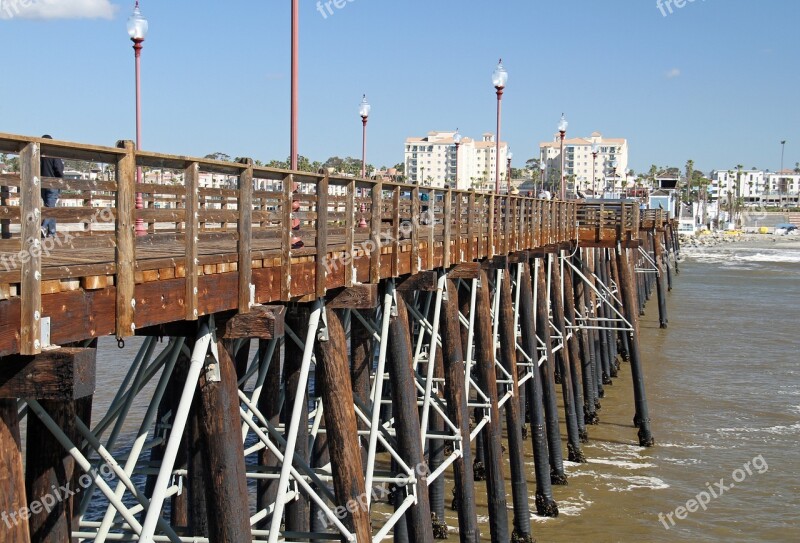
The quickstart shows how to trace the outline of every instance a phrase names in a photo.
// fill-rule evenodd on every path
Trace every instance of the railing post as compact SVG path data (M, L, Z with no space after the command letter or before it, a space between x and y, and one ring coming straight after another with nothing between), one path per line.
M393 222L392 243L392 277L399 277L400 228L400 187L395 185L393 189L392 212Z
M185 215L184 219L185 225L185 298L184 303L186 311L185 316L186 320L197 320L199 315L198 308L198 255L199 213L198 189L199 185L199 165L196 161L186 167L184 171L185 197Z
M472 262L476 257L473 243L473 239L475 236L475 208L475 193L473 189L469 194L468 205L468 217L467 228L468 238L467 261ZM491 223L490 228L491 230Z
M420 237L419 233L420 227L420 197L419 186L415 185L411 191L411 224L412 228L411 235L411 260L410 267L412 276L420 271L419 260L419 247Z
M496 209L496 198L494 194L488 196L489 205L488 222L488 235L487 258L492 258L495 253L495 225L496 219L495 215ZM480 259L480 252L478 256Z
M19 155L21 176L20 191L20 232L21 250L25 257L21 259L20 354L32 355L41 352L41 328L40 324L41 312L41 210L42 206L41 193L40 148L39 143L27 143Z
M282 214L281 229L281 262L283 270L280 286L281 300L287 301L291 295L291 264L292 214L292 202L294 179L294 175L290 174L283 179L283 191L281 205Z
M136 159L134 142L125 140L118 142L117 146L125 149L125 154L117 160L116 168L117 182L116 205L116 250L115 254L116 272L116 337L121 338L133 335L135 329L134 318L135 303L134 298L135 245L134 230Z
M326 172L317 185L316 198L316 259L315 282L315 291L318 298L324 297L327 290L326 283L328 268L328 242L327 238L328 222L329 173Z
M252 206L253 184L253 160L246 158L240 161L248 167L239 174L237 208L238 206L238 221L237 225L238 233L238 312L243 313L250 311L250 285L252 281L252 261L251 257L252 239Z
M346 205L345 250L349 257L345 259L344 282L345 287L352 287L353 283L354 244L355 229L358 223L355 219L355 212L356 208L355 201L355 194L357 189L355 179L348 184Z
M382 243L381 235L382 217L382 191L383 193L382 183L378 182L372 186L372 203L370 233L373 249L370 255L370 283L376 284L380 282L381 276L381 272L380 268Z
M452 227L453 220L452 213L452 190L448 188L445 192L444 196L443 217L443 225L444 229L443 238L443 268L446 270L450 268L451 264L451 249Z

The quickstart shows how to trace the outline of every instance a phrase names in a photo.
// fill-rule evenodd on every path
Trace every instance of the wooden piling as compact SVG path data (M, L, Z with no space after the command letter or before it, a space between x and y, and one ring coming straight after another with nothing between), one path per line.
M660 328L665 329L668 325L668 319L666 303L666 277L664 261L664 252L661 243L660 237L654 228L652 236L654 251L653 253L659 276L655 277L657 294L659 315Z
M350 320L350 344L351 362L350 377L353 390L352 391L356 403L365 406L370 405L370 373L373 361L373 337L371 332L353 313ZM361 450L362 465L366 466L368 448L364 446ZM358 419L357 423L359 431L367 431L367 424Z
M597 389L595 373L595 368L591 346L591 331L586 328L579 328L578 333L580 358L583 380L584 406L584 420L587 425L596 425L599 421L597 414ZM587 288L582 278L574 284L575 304L578 309L578 314L586 319L589 315ZM576 256L573 260L577 268L582 269L582 260L580 256Z
M257 407L267 421L275 427L279 425L281 406L280 395L281 375L281 345L285 338L278 340L270 360L263 362L269 364L262 392L259 398ZM264 509L274 502L277 495L278 485L278 479L266 479L257 481L256 494L256 501L258 510ZM258 462L260 469L274 473L279 473L280 463L275 455L265 447L258 454ZM259 358L263 360L270 340L259 339ZM269 519L264 519L257 524L258 529L269 529Z
M520 415L518 398L519 394L516 342L516 330L514 324L514 311L510 284L511 278L508 267L503 270L503 276L499 286L500 290L499 312L500 354L501 363L512 378L512 397L505 403L507 438L511 476L512 498L514 514L514 530L511 537L511 541L522 543L533 541L530 523L530 512L524 458L524 444L522 434L523 419Z
M344 329L339 316L335 311L328 310L326 337L322 337L316 344L317 360L317 379L321 379L328 447L331 463L334 489L338 505L346 507L347 515L342 521L356 536L356 541L370 541L371 537L369 510L366 504L366 497L359 445L353 395L350 380L349 362L346 355L347 347Z
M295 452L302 460L308 463L310 458L308 442L308 390L298 390L303 354L303 347L287 336L285 341L284 354L284 373L285 399L283 411L287 425L296 401L302 402ZM310 508L308 498L301 492L298 498L286 504L285 511L285 525L287 531L300 532L307 532L310 528ZM288 310L285 319L287 324L302 341L306 337L310 312L309 307L305 305L299 305Z
M459 321L458 304L458 290L452 280L447 280L447 297L443 300L440 315L440 328L442 343L443 366L445 375L445 391L449 419L460 429L462 454L453 464L455 500L458 508L459 535L461 543L477 543L479 539L476 508L470 437L469 413L465 391L465 367L460 332L461 326Z
M535 501L537 512L540 516L554 517L558 516L558 507L553 498L550 477L549 456L545 428L542 386L540 374L535 367L532 371L532 378L527 381L527 394L530 418L530 434L533 446L534 466L536 481ZM523 350L533 361L535 366L538 362L535 316L531 275L531 267L525 263L520 281L520 311L521 341Z
M634 425L639 428L638 434L640 446L651 446L655 443L650 428L650 424L639 347L639 317L637 309L637 303L631 271L634 267L626 254L627 249L617 249L616 259L620 275L622 296L626 316L632 325L632 329L628 334L629 344L630 363L634 389L635 407Z
M205 474L205 494L208 511L209 540L213 543L251 540L251 535L246 474L241 428L236 370L232 350L232 340L224 340L218 344L218 364L202 373L198 384L199 400L197 404Z
M567 485L567 478L564 471L557 403L553 370L555 364L552 348L552 340L550 327L546 273L546 264L542 260L537 276L537 293L536 324L537 334L544 343L546 360L538 367L542 380L543 400L544 404L550 462L550 475L551 483L557 485Z
M402 296L396 296L397 315L390 317L388 345L389 362L388 367L391 383L393 411L399 452L407 465L415 469L417 504L407 509L406 516L410 543L429 542L433 540L430 506L427 490L427 478L428 468L424 461L421 439L421 433L412 363L413 357L407 311Z
M3 490L0 494L0 515L2 515L2 524L0 524L0 541L11 543L31 543L28 521L20 517L20 512L28 508L22 453L17 405L16 398L0 399L0 486Z
M479 382L484 392L490 398L490 419L479 436L483 436L486 456L487 492L491 538L492 543L504 543L509 541L508 524L501 444L502 427L499 414L495 362L495 341L494 343L488 275L481 269L480 276L480 285L477 295L475 327L476 346L475 351Z
M565 319L574 325L571 336L565 346L569 352L569 365L572 378L572 388L580 441L584 443L588 442L588 433L585 418L585 400L583 392L583 382L584 378L580 356L580 331L576 328L578 326L572 268L566 267L563 276L563 289Z
M572 368L570 357L568 334L564 311L564 302L562 298L562 279L558 258L552 264L551 287L552 313L554 325L561 333L563 337L563 346L555 355L555 361L560 370L562 382L562 391L568 440L567 446L569 462L585 462L586 460L580 445L581 441L576 410L576 404L574 398Z
M31 543L61 543L71 540L72 521L71 514L73 496L63 494L57 489L68 488L72 481L75 468L75 462L41 420L36 415L30 415L27 421L26 460L25 488L28 500L28 522ZM75 400L40 400L41 406L67 435L75 442L77 437L75 426L76 407ZM40 507L49 498L57 498L51 508Z

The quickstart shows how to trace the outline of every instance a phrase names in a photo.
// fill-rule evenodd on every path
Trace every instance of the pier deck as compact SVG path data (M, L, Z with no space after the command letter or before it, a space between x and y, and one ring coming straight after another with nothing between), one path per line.
M653 446L638 341L638 316L650 291L657 287L662 327L667 325L664 298L677 245L673 225L662 210L640 210L636 201L552 201L258 167L249 159L227 162L138 151L127 141L110 148L0 133L0 152L19 156L20 173L0 175L0 467L0 512L28 510L29 518L10 527L10 540L30 543L84 539L188 542L349 540L367 543L385 539L427 541L446 535L444 479L452 476L461 541L478 540L475 481L486 479L492 541L511 540L501 435L507 435L515 541L531 541L530 494L540 516L559 514L553 486L566 483L560 424L566 422L568 461L586 462L582 449L607 385L627 360L633 380L638 444ZM90 419L100 368L96 364L97 337L145 335L141 348L124 366L127 376L99 422ZM113 174L101 179L41 178L41 155L109 165ZM89 476L92 488L52 509L33 508L51 489L82 481ZM133 422L139 431L125 447L116 441L135 397L146 394L147 411ZM523 434L530 417L536 489L528 492ZM42 208L40 188L60 188L62 207ZM159 183L137 183L139 168L170 173ZM39 226L46 217L59 221L56 237L42 239ZM392 504L379 503L373 493L392 484ZM19 422L27 416L27 447L21 445ZM556 374L561 385L563 416L556 400Z

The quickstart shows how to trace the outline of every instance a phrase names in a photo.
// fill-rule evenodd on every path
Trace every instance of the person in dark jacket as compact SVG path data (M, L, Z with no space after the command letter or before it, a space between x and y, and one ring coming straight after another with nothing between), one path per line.
M48 177L55 178L63 178L64 172L64 164L63 159L41 156L40 161L40 174L42 178ZM44 207L56 207L60 193L60 189L56 188L41 188L41 195ZM53 218L45 218L42 223L42 233L43 237L54 237L56 233L56 220ZM42 138L47 139L52 139L51 135L43 135Z

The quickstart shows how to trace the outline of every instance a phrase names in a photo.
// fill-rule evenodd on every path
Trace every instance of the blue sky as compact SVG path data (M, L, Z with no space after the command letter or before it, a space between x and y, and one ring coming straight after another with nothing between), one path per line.
M596 130L609 137L629 138L631 169L645 171L650 164L683 166L690 157L701 170L742 165L775 170L780 166L780 140L787 140L785 166L800 162L800 109L797 104L800 2L793 0L693 0L662 14L654 0L467 0L351 0L323 18L315 0L301 0L300 153L318 161L333 155L360 156L360 124L356 108L364 92L373 106L369 126L368 161L377 165L401 163L404 137L457 128L468 137L494 130L495 96L489 77L500 55L510 74L505 96L502 139L510 142L516 167L538 154L538 142L551 139L562 111L568 116L570 136L585 136ZM202 155L216 151L263 160L284 159L289 153L289 0L171 1L141 0L141 10L151 23L143 53L143 149L179 154ZM133 53L124 26L134 3L114 0L0 0L0 43L5 54L0 79L0 131L30 135L47 132L64 139L112 146L119 139L134 139Z

